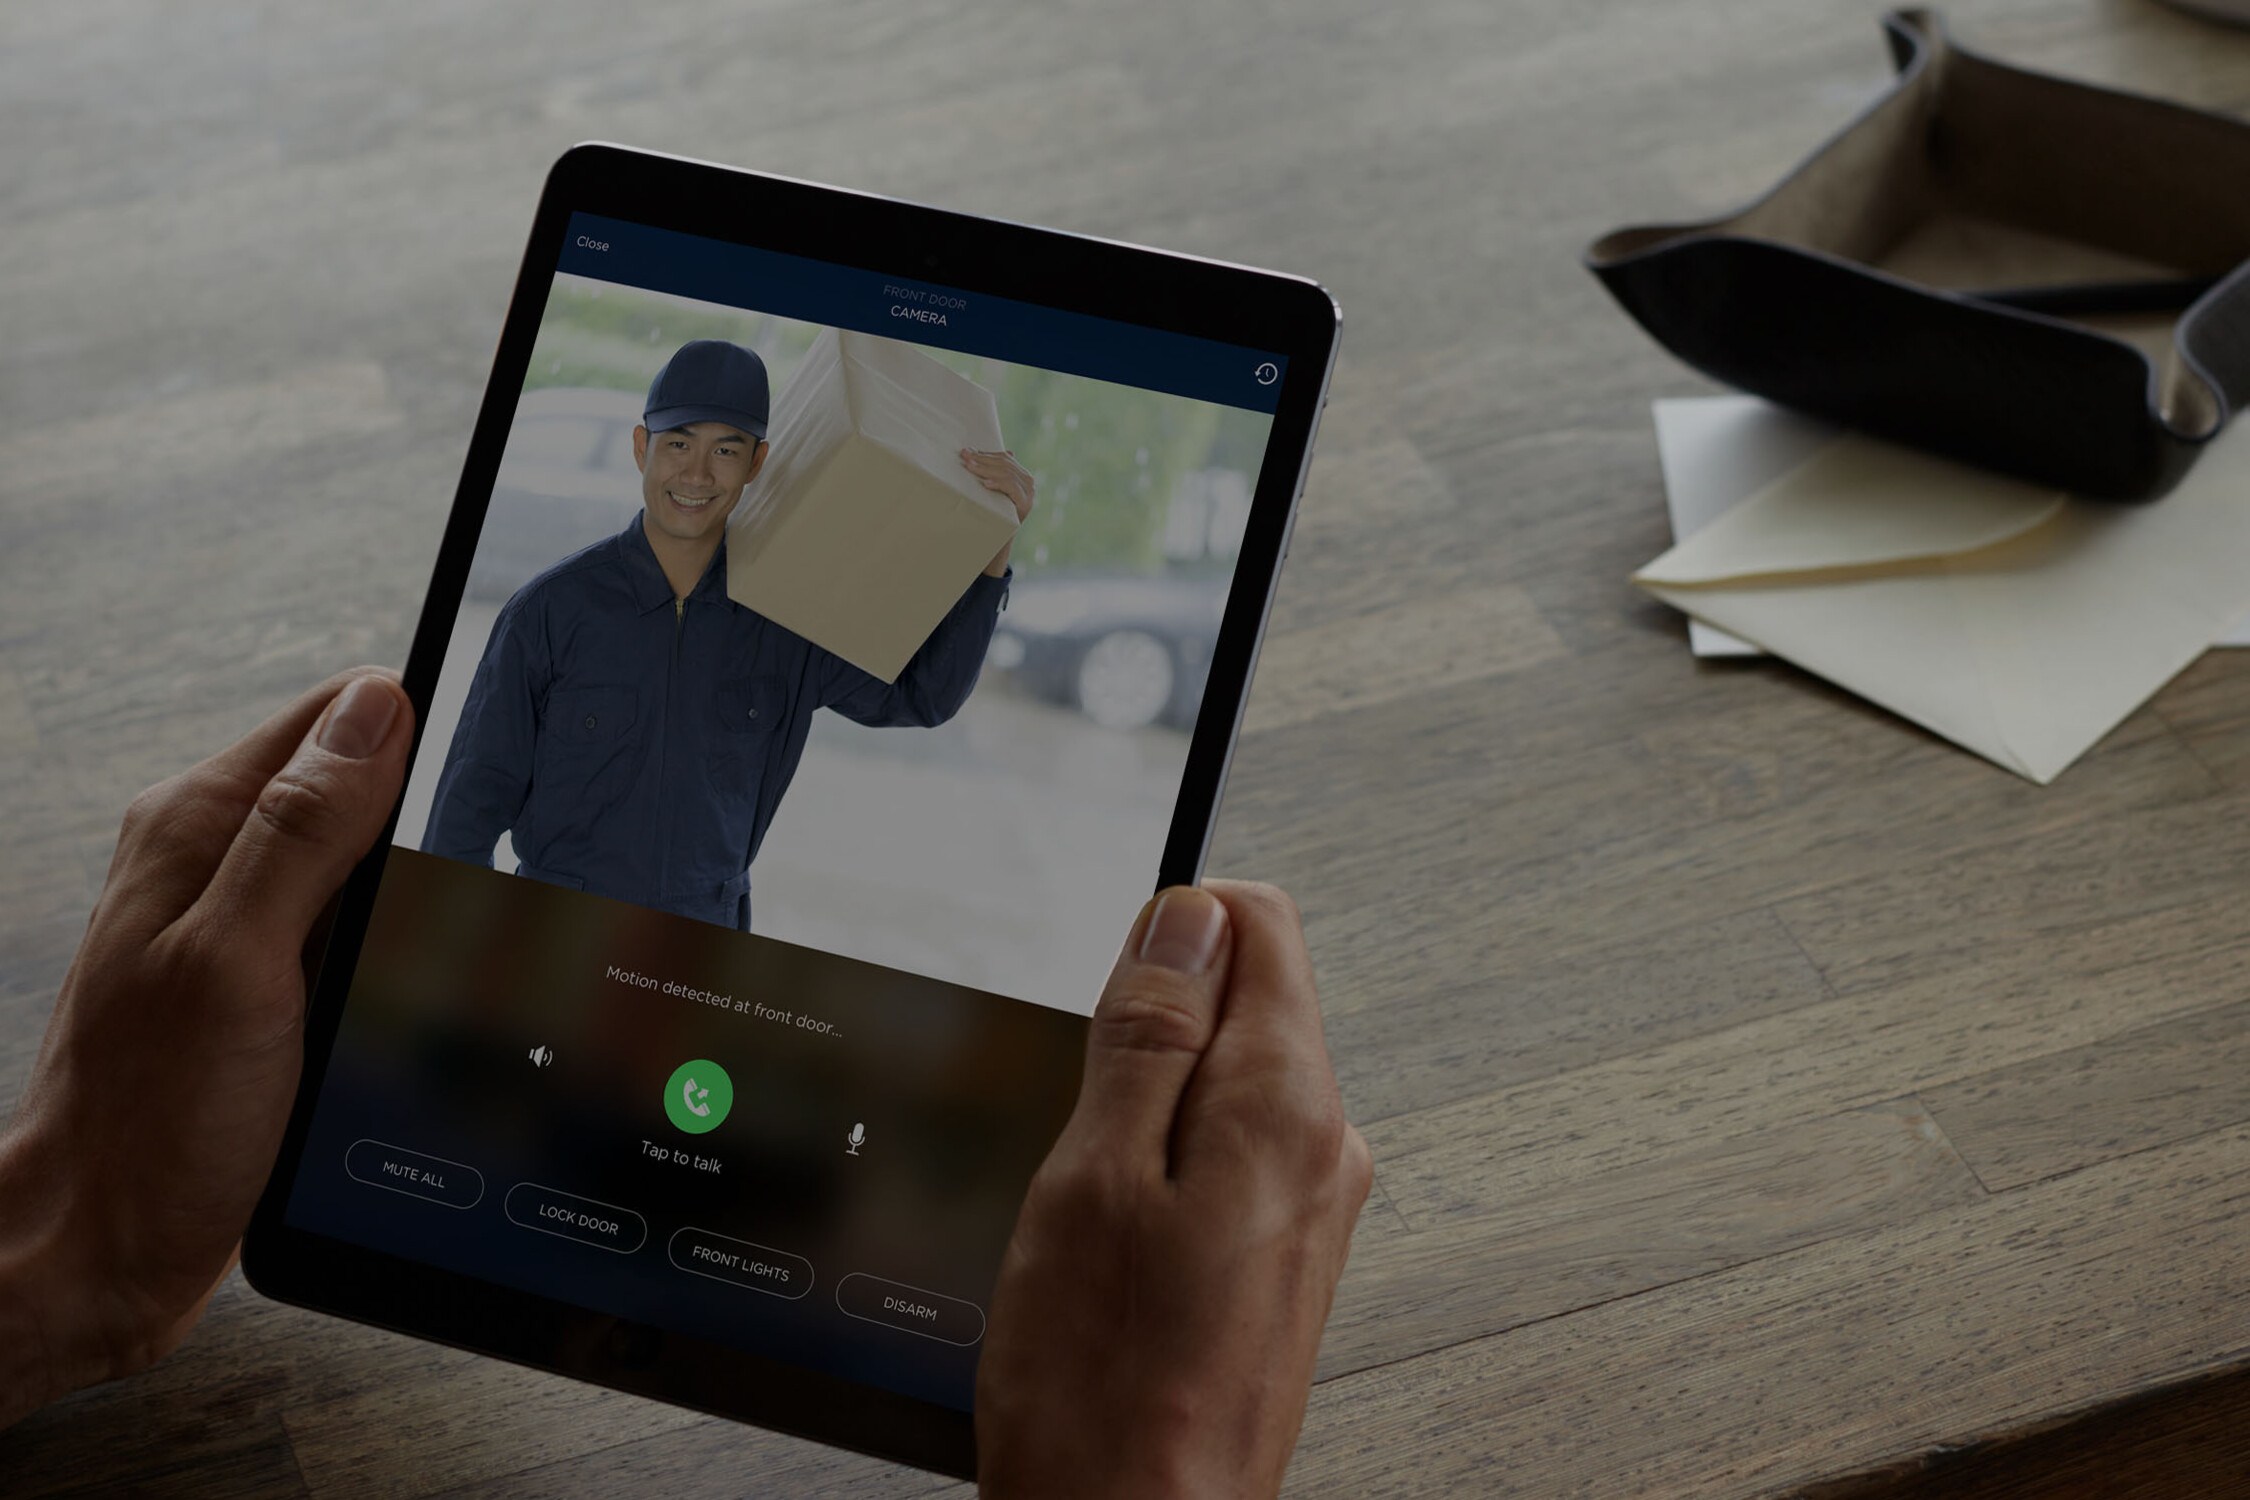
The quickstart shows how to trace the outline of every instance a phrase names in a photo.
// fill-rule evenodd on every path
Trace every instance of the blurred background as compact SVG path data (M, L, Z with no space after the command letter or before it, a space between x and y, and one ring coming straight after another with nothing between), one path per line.
M925 351L994 393L1006 442L1034 476L1039 502L1014 545L1015 580L977 690L955 719L933 730L873 729L818 714L804 760L753 867L753 929L767 935L1043 1004L1089 1010L1121 938L1119 920L1152 890L1271 420L1263 414L940 349ZM724 338L758 351L780 393L820 329L814 324L563 274L551 293L399 825L400 840L418 848L446 746L498 610L519 587L564 556L616 532L642 508L631 439L653 375L683 342ZM505 839L495 863L514 867Z

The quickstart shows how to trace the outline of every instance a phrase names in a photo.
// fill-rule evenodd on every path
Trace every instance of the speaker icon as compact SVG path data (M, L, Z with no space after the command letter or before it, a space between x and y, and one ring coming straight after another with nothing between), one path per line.
M541 1045L530 1049L528 1057L537 1067L545 1068L552 1064L555 1055L551 1048Z

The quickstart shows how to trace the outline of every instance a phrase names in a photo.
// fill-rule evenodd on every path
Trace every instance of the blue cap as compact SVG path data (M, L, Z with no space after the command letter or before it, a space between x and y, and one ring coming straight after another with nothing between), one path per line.
M730 341L704 339L683 344L657 374L649 389L642 422L652 434L705 421L729 423L762 440L766 436L769 413L769 382L766 368L759 355Z

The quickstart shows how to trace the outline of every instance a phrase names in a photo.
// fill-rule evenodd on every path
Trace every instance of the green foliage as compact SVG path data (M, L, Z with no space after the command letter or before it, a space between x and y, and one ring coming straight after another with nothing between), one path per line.
M1155 571L1167 565L1159 544L1174 488L1184 476L1207 467L1237 468L1253 475L1265 448L1271 418L1256 413L1035 368L929 348L929 354L993 392L1008 445L1037 483L1038 505L1016 542L1015 565L1023 577L1050 570ZM525 387L586 386L641 392L676 348L694 338L722 338L753 348L765 359L777 393L819 331L815 326L642 290L559 277L541 326Z

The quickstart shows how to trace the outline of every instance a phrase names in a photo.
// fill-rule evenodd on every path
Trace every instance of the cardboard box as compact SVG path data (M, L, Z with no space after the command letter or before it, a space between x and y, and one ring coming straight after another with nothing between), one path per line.
M962 466L960 449L1001 450L1004 446L992 393L909 344L868 334L830 329L820 333L773 406L765 466L728 523L728 591L732 598L889 683L1018 527L1015 509L1006 497L986 489Z

